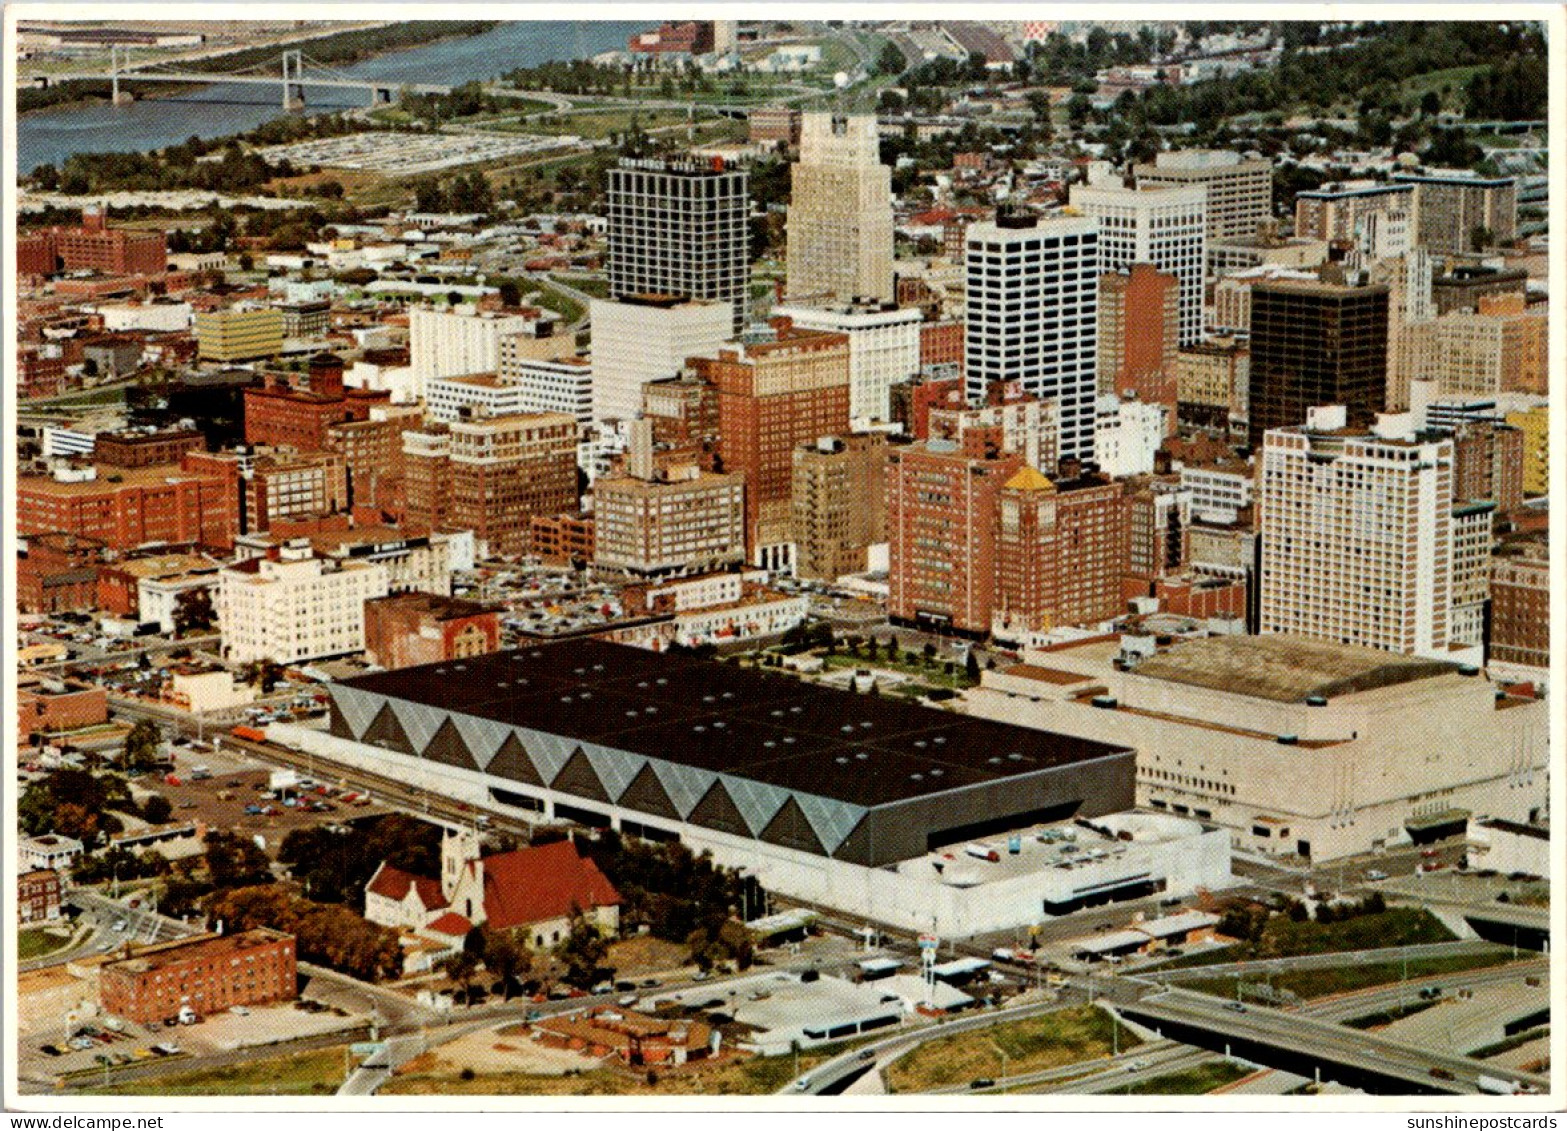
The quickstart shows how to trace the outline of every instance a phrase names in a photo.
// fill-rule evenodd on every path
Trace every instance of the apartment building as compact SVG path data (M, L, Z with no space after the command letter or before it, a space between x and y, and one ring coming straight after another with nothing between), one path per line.
M1319 189L1300 192L1296 196L1295 235L1348 246L1353 244L1367 217L1376 214L1412 215L1414 208L1414 188L1407 184L1388 184L1362 181L1326 185Z
M1111 271L1100 276L1098 315L1098 391L1168 405L1173 413L1176 406L1176 369L1179 334L1179 280L1175 275L1159 271L1150 264L1138 262L1125 271Z
M298 994L295 937L263 927L227 935L210 935L134 949L130 956L105 962L98 973L103 1011L142 1025L154 1025L188 1008L200 1016L213 1015L238 1005L259 1005L292 1000Z
M1466 171L1447 173L1393 173L1393 182L1413 188L1413 207L1417 243L1434 253L1467 254L1492 246L1506 246L1516 237L1517 217L1517 192L1514 177L1483 177Z
M538 413L488 417L476 413L447 425L446 473L450 483L445 521L430 524L472 530L485 555L513 557L526 553L530 538L530 517L575 509L578 503L577 464L578 424L573 417L557 413Z
M277 547L276 556L243 559L219 572L214 604L223 633L224 657L235 664L269 659L282 664L360 652L364 647L364 601L387 594L387 571L381 565L367 562L340 563L316 556L307 539L296 539Z
M708 571L745 560L745 476L736 473L720 474L704 471L690 463L644 478L633 475L602 477L594 484L594 564L639 576L655 576Z

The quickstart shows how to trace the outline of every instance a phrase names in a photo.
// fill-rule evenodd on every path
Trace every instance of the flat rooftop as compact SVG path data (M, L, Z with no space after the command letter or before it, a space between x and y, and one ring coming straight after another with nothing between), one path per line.
M1128 753L1127 748L804 683L790 676L582 638L368 675L342 681L344 688L424 705L868 807L999 781Z
M1453 663L1398 655L1368 648L1281 634L1260 636L1218 636L1179 643L1134 668L1136 675L1292 704L1313 696L1329 698L1443 675L1457 670Z

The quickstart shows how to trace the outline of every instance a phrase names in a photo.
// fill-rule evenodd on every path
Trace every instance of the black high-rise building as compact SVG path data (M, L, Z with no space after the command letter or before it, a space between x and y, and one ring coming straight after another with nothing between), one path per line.
M1290 280L1256 284L1251 292L1248 443L1259 450L1266 430L1304 425L1309 407L1337 404L1346 406L1348 427L1368 428L1386 405L1389 296L1386 285L1354 285L1325 281Z
M623 159L607 173L608 272L611 296L620 301L631 295L655 294L730 301L737 337L747 321L749 276L750 206L747 172L716 159L704 161L693 159Z

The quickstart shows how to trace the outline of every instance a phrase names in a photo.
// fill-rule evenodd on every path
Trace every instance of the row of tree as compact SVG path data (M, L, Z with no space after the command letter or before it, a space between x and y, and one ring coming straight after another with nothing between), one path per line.
M205 901L205 910L210 919L223 922L226 931L266 927L295 935L298 958L334 969L366 981L377 981L401 974L402 954L396 931L372 923L341 904L326 904L297 896L282 884L269 883L221 890Z

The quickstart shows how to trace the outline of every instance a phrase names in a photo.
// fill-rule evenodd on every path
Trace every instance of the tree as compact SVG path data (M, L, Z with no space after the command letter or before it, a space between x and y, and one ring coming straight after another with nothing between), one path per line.
M1441 98L1436 91L1427 91L1422 97L1419 104L1420 113L1427 117L1435 117L1440 113L1442 104Z
M1473 226L1470 233L1470 242L1473 252L1481 252L1494 245L1495 241L1494 232L1488 227L1482 224Z
M218 831L207 834L205 855L208 874L213 885L216 889L240 888L269 883L272 878L269 861L265 853L252 841L230 833Z
M514 984L520 985L532 968L532 958L528 951L520 945L509 932L486 931L484 935L484 963L487 970L498 978L501 984L503 1000L508 1000Z
M904 70L906 65L903 53L894 42L889 40L883 47L877 58L876 69L878 74L886 76L895 76L901 74Z
M173 805L167 798L160 794L151 794L144 803L142 812L143 818L151 824L155 825L167 823L173 812Z
M157 764L159 760L159 751L163 736L157 725L148 719L141 719L136 722L127 736L124 745L124 764L127 769L145 769Z
M557 949L557 956L568 966L564 981L569 984L586 990L598 980L599 973L608 954L608 943L600 934L596 927L589 923L579 910L572 915L570 933Z
M520 306L522 301L520 288L517 282L511 279L505 279L498 286L499 298L503 306L510 308Z
M210 630L215 623L216 615L212 602L210 589L204 586L182 591L176 597L173 613L173 621L176 634L183 635Z
M969 681L976 684L980 681L980 667L975 653L971 648L968 653L965 665L965 673Z
M472 985L473 979L481 963L479 957L465 949L447 957L437 965L440 970L461 988L463 1004L468 1005L472 1003Z

